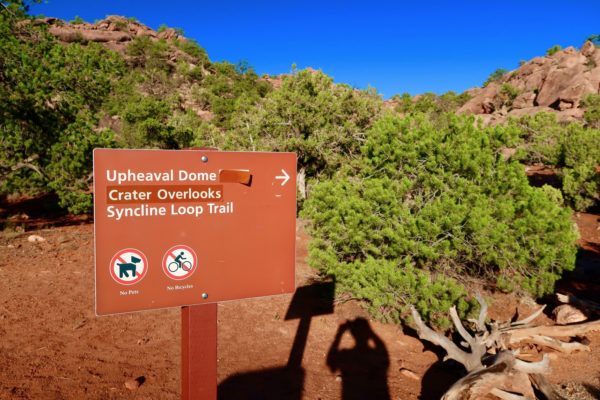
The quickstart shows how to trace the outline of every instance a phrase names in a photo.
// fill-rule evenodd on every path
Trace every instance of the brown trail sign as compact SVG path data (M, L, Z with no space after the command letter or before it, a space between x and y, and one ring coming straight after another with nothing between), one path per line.
M96 314L103 315L178 306L201 305L182 308L182 398L187 399L216 399L216 344L217 302L294 292L295 286L296 156L292 153L263 153L219 152L204 150L135 150L95 149L94 154L94 190Z
M128 150L96 149L94 153L94 185L96 284L96 313L101 315L177 306L208 303L293 292L296 200L296 156L292 153L244 153L189 150L178 151L160 150Z

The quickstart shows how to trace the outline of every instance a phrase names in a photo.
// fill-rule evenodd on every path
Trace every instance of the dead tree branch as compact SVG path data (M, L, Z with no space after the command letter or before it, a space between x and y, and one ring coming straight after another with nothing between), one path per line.
M417 331L420 339L428 341L443 348L447 353L446 358L454 360L462 364L469 371L475 370L483 367L481 359L477 359L459 348L459 347L446 337L437 333L428 327L422 320L419 314L414 307L411 306L411 311L413 319L417 327Z
M519 342L533 344L567 353L578 351L589 351L589 347L584 343L564 341L557 339L581 335L588 332L600 330L600 321L564 326L531 326L532 322L543 312L545 305L528 316L515 322L491 322L486 324L487 306L479 294L476 299L480 302L481 308L477 320L469 320L475 325L475 331L471 332L463 325L455 307L450 308L449 313L456 330L464 342L464 349L442 334L434 331L424 323L415 308L411 306L411 311L419 337L443 348L447 354L446 358L455 360L463 365L467 371L467 375L455 383L443 396L442 400L460 400L481 398L490 393L502 400L536 400L535 389L549 400L563 400L543 377L550 369L548 354L544 354L540 361L529 362L519 359L519 349L511 351Z
M35 154L22 161L12 166L8 167L0 167L4 170L0 172L0 178L4 178L10 174L20 169L27 168L32 170L39 174L40 176L45 177L45 175L41 169L36 165L31 163L36 160L39 159L39 155Z

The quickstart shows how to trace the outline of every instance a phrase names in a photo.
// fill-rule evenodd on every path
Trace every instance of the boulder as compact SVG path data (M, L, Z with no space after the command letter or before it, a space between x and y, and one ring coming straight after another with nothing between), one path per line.
M583 119L584 110L580 108L571 108L557 113L557 120L561 122L566 122L579 121Z
M131 40L131 36L125 32L113 31L91 30L78 29L70 27L51 26L49 29L49 33L56 37L60 40L67 43L78 42L122 42Z
M110 31L106 32L100 31L84 31L83 34L84 38L89 41L98 42L120 42L129 41L133 38L127 33L118 31Z
M588 57L592 56L596 50L596 48L594 44L590 41L586 41L582 47L581 50L581 55Z
M509 111L508 116L513 117L519 117L527 115L531 115L535 114L539 112L554 112L554 110L548 107L540 107L535 106L531 107L527 107L518 109L513 109Z
M171 28L168 28L158 33L158 37L162 39L168 40L173 39L178 37L179 35L176 30Z
M579 64L571 68L554 68L548 73L536 98L537 105L542 106L548 106L556 108L557 104L561 99L573 103L577 106L585 93L589 93L595 90L584 77L584 64Z
M481 103L481 109L483 112L483 114L492 114L495 110L496 109L493 98L485 98Z
M459 113L472 114L491 114L495 109L495 104L494 99L499 95L499 87L496 83L491 83L480 90L478 94L465 103L458 111Z
M532 91L528 91L521 94L516 97L512 104L512 108L515 109L526 108L533 107L536 96L535 93L531 92Z
M580 310L568 304L564 304L557 307L553 310L553 316L555 320L558 325L565 325L584 321L588 319Z
M493 83L484 88L478 90L470 88L471 99L458 110L459 113L481 115L492 115L492 118L485 118L486 123L493 124L504 120L505 115L512 116L519 116L533 114L543 111L556 112L560 120L581 120L583 113L579 107L582 99L590 93L600 93L600 53L591 42L586 42L580 52L572 47L567 48L556 53L551 56L537 57L522 65L516 70L506 75L500 83ZM519 91L519 95L513 100L507 113L503 106L507 104L501 92L501 83L510 84Z

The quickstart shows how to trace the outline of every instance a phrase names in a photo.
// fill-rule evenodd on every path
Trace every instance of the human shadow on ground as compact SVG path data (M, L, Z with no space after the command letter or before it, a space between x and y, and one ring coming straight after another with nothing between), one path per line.
M390 364L388 352L384 343L371 328L369 322L363 318L356 318L340 325L327 356L327 364L331 370L340 372L342 381L342 400L362 400L366 399L377 400L390 400L390 395L387 380L387 372ZM347 331L354 340L354 347L340 349L342 338Z
M300 319L299 323L288 361L287 365L279 367L246 372L233 375L222 382L218 387L218 399L223 400L301 400L305 378L305 371L301 364L306 347L312 317L334 313L334 303L335 282L329 282L317 282L298 288L293 297L284 320Z

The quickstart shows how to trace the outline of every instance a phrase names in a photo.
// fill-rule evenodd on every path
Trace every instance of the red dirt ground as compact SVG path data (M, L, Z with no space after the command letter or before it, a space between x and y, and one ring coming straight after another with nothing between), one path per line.
M180 309L172 309L96 318L94 311L93 227L89 222L66 218L61 223L79 224L23 232L8 227L0 235L0 399L178 399L180 394ZM220 399L252 398L297 399L341 399L343 386L354 393L354 398L377 398L377 393L389 390L392 399L436 399L456 376L440 363L436 354L414 337L403 332L401 327L372 321L357 302L335 303L333 313L313 316L303 353L293 352L297 360L302 354L302 367L285 369L300 323L298 319L285 320L292 295L219 304L218 350ZM553 383L564 386L563 392L573 389L573 398L592 399L600 393L600 333L590 334L591 352L568 355L556 354L551 361ZM598 216L581 213L576 219L583 234L590 268L600 269L597 261L600 239ZM377 348L351 349L354 343L350 333L342 334L340 347L345 349L333 357L339 368L333 372L326 364L327 356L339 327L356 318L365 318L352 325L356 336L381 345ZM299 221L297 240L297 284L302 287L317 275L306 263L308 237ZM530 301L504 295L495 295L490 315L496 318L509 316L517 306L524 313L536 306ZM133 391L125 387L125 382L142 376L143 384ZM31 233L45 237L45 242L30 243L27 239ZM543 315L539 321L550 323ZM368 390L362 397L357 391ZM30 222L29 228L39 226Z

